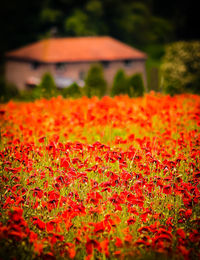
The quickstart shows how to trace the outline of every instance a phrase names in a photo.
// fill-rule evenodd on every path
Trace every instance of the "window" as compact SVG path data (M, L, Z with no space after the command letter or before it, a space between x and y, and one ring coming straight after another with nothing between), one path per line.
M131 67L133 63L133 60L125 60L124 63L126 67Z
M102 66L103 64L104 69L109 67L109 63L110 65L109 61L102 61Z
M36 70L39 68L40 64L39 62L32 62L31 65L31 69Z
M58 71L62 71L66 69L66 64L64 63L56 63L56 70Z

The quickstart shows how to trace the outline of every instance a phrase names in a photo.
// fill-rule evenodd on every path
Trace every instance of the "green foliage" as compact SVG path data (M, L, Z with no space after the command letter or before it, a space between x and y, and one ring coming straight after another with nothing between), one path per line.
M66 19L65 24L65 28L66 32L73 36L83 36L92 35L96 35L96 32L91 29L93 28L91 28L88 16L83 11L79 10L75 10L75 11L70 17Z
M85 6L81 8L76 8L65 20L64 27L65 31L68 35L77 36L87 36L103 34L107 33L106 25L105 25L103 17L104 12L103 11L103 6L101 1L97 0L91 0L87 2L86 2Z
M120 69L119 69L115 75L113 82L113 85L111 91L111 96L114 96L122 94L128 94L128 83L124 70Z
M200 42L177 42L167 46L166 51L161 68L161 82L164 92L172 95L186 92L191 93L195 93L200 94L200 62L199 64L200 58Z
M86 5L85 8L85 12L87 13L91 30L97 35L106 34L108 33L107 30L108 29L105 23L105 20L103 16L104 14L103 5L102 1L98 0L89 0Z
M42 9L40 15L41 23L47 23L54 24L56 21L61 15L61 11L59 10L52 9L47 7L47 8Z
M165 46L162 44L151 44L153 45L148 45L144 50L147 54L148 52L148 59L150 55L150 58L154 61L160 61L160 59L162 59L165 54Z
M107 85L103 75L103 69L101 64L95 64L91 66L90 70L89 70L85 80L85 85L84 89L85 93L88 97L97 96L100 98L104 96L106 92Z
M71 97L76 98L81 97L82 94L81 89L78 85L77 83L74 83L68 87L65 88L61 90L61 95L65 98Z
M17 99L21 101L29 102L30 101L34 101L35 98L33 92L35 91L31 89L27 89L29 90L23 90L19 92L19 95Z
M93 18L97 17L100 18L102 15L103 14L102 5L101 1L95 0L91 0L93 1L89 1L86 5L86 8L87 12L93 16L95 17Z
M53 78L50 73L48 73L48 72L44 74L42 78L41 83L37 86L36 87L33 91L33 96L35 99L44 98L48 99L52 97L57 95L57 89Z
M171 22L170 21L160 17L155 16L151 16L151 28L149 32L151 36L151 42L148 42L148 44L153 43L157 45L166 43L173 38L173 27Z
M160 91L160 68L162 59L165 54L165 46L162 44L157 44L155 45L150 45L146 47L144 51L149 54L146 62L147 83L147 87L149 91L153 90L154 91Z
M0 102L6 102L12 99L14 99L18 97L19 96L19 92L15 85L9 83L8 84L2 76L0 79Z
M143 96L145 90L143 81L142 76L140 73L133 74L132 76L128 77L126 75L124 71L125 70L119 69L121 70L118 70L115 76L113 81L113 85L111 91L111 96L121 95L122 94L126 94L130 96L128 97L136 97Z
M139 47L145 47L149 45L168 42L172 38L172 34L173 28L170 22L162 18L157 17L153 15L147 5L141 2L132 2L132 3L123 7L119 16L117 23L117 27L120 34L124 41L132 45L132 44Z
M128 83L128 95L131 97L139 97L144 95L144 90L145 92L142 76L140 73L137 73L135 74L130 77L129 76Z

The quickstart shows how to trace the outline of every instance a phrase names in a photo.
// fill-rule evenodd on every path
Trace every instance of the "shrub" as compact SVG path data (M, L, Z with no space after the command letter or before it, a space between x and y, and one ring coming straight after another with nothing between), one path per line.
M48 99L52 97L57 95L57 89L54 80L52 76L49 72L48 72L44 74L40 83L33 91L33 97L37 99L40 98L46 98Z
M200 93L200 65L199 61L200 59L200 42L177 42L167 46L165 55L163 59L163 62L161 66L161 82L164 92L172 95L185 92L194 93Z
M143 76L139 73L135 73L137 74L133 74L130 78L129 76L128 83L128 95L131 97L139 97L144 95L144 85L142 77Z
M74 83L68 87L65 88L61 90L61 93L64 98L71 97L76 98L81 96L82 94L81 89L78 85L77 83Z
M114 96L122 94L128 94L128 83L124 70L120 69L119 69L115 75L113 82L113 85L111 91L111 96Z
M106 92L107 85L103 75L103 69L101 65L99 64L95 64L91 66L90 70L89 70L85 80L85 85L84 89L85 93L88 97L97 96L100 98L104 96Z
M26 90L28 89L24 90L23 90L19 92L18 100L19 99L21 101L25 101L29 102L30 101L34 101L34 96L33 91L35 90L30 89Z

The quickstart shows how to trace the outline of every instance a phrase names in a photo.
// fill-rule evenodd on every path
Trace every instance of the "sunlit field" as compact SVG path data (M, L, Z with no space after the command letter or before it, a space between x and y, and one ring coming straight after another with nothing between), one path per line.
M142 98L130 99L127 95L113 98L105 97L100 100L96 98L89 99L85 97L75 100L58 97L50 100L38 100L33 103L20 103L10 102L0 106L1 139L0 144L0 192L1 196L0 227L0 259L93 259L200 259L200 208L199 204L200 194L200 96L190 95L181 95L172 97L155 94L147 94Z

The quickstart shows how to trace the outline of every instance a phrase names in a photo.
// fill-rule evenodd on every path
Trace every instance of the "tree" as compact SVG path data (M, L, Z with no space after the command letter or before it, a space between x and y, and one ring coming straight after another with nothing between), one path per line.
M86 5L85 7L85 11L88 15L90 27L93 32L95 32L96 35L107 34L107 27L104 21L104 19L103 14L104 16L103 4L101 0L89 0Z
M43 97L48 99L56 95L57 89L54 80L52 76L49 72L48 72L44 74L40 83L34 90L33 93L34 98L41 98Z
M61 90L61 93L64 98L72 97L75 98L80 97L82 93L81 94L81 90L77 83L74 83L72 84L68 87L65 88Z
M65 23L65 32L73 36L87 36L105 34L107 33L106 26L104 22L103 13L103 7L101 1L97 0L91 0L87 2L83 8L76 8L71 14L71 15L66 18Z
M138 1L139 2L132 1L132 3L125 5L122 4L118 18L115 22L114 26L116 33L116 37L124 41L129 44L137 47L144 48L149 45L153 45L155 44L168 42L172 37L173 28L170 22L162 18L157 17L153 16L153 14L150 9L147 5L143 3Z
M161 68L161 86L165 92L171 94L171 95L181 93L187 92L192 93L200 93L200 62L199 64L200 56L200 42L177 42L167 46L166 51Z
M91 29L93 28L91 28L88 15L81 10L75 10L75 11L71 16L66 19L65 24L65 28L66 32L73 36L81 36L96 35L96 32Z
M113 85L111 91L111 96L114 96L122 94L128 94L128 83L124 70L120 69L119 69L115 75L113 82Z
M90 70L89 70L85 80L85 85L84 89L86 94L88 97L97 96L100 98L104 96L106 92L107 85L103 75L103 69L101 65L99 64L95 64L91 66Z
M128 86L129 84L128 89L128 95L131 97L139 97L144 95L144 90L145 92L142 76L140 73L135 73L137 74L133 74L128 80L129 81Z

